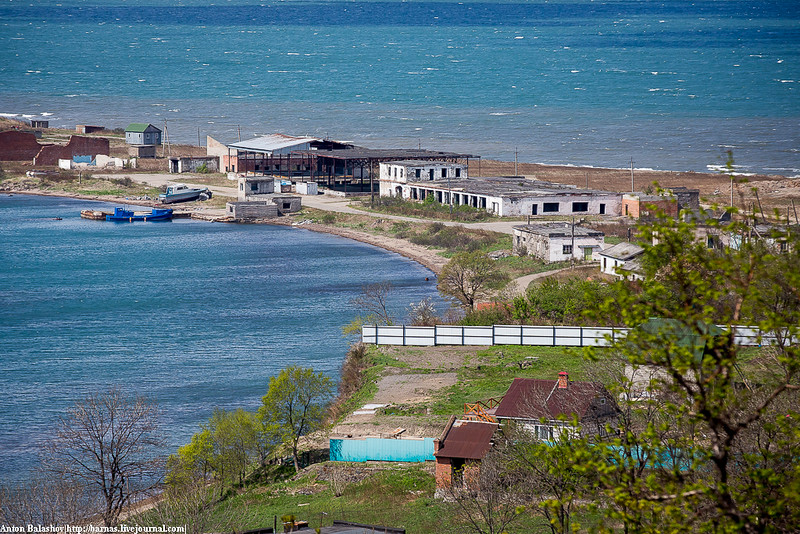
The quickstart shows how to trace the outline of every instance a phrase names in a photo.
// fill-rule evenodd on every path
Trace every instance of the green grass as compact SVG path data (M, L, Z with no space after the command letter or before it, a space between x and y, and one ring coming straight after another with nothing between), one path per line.
M424 464L386 464L381 470L347 486L340 497L336 497L329 483L310 475L265 487L252 488L226 499L215 507L202 531L209 532L231 532L272 526L278 522L278 532L282 531L281 516L293 515L296 520L307 520L311 528L331 525L334 519L367 524L405 528L408 534L436 533L451 534L469 532L468 528L456 505L433 499L435 479ZM542 519L527 509L509 531L511 533L544 532L546 527ZM140 525L161 525L162 518L145 514L136 523ZM357 471L366 467L362 464L347 464ZM337 467L334 462L320 465L321 469Z
M436 415L463 414L463 404L502 396L507 390L514 378L535 378L556 380L559 371L569 371L570 379L579 380L583 379L591 363L584 359L581 352L571 349L552 347L495 346L476 353L475 360L483 363L463 368L458 373L458 383L440 392L434 396L431 406L431 412Z

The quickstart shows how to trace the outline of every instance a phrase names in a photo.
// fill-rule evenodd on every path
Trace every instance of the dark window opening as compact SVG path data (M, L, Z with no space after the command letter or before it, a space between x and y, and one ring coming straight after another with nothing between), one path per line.
M563 254L566 255L571 255L572 253L572 249L573 249L572 245L563 245Z
M457 178L461 176L461 170L460 168L456 168L455 171L455 177Z
M572 205L572 212L587 212L588 210L588 202L573 202Z
M599 206L599 214L605 214L605 204L603 203L602 202Z
M544 202L542 211L545 212L558 212L559 210L559 203L555 202L557 203L545 203Z

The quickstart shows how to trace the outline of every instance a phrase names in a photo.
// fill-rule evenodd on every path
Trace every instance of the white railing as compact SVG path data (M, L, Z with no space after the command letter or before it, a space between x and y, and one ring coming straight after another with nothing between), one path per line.
M504 345L553 346L584 347L589 346L607 346L612 342L627 335L629 328L513 325L469 326L439 325L430 327L414 326L387 326L363 325L361 338L363 343L381 345L423 346L446 345L468 345L481 346ZM774 334L762 334L756 327L735 327L735 343L744 346L754 346L771 344L775 339Z

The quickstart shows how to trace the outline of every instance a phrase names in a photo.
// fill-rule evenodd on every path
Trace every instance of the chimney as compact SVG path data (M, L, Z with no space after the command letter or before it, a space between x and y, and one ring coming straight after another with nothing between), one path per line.
M558 388L561 389L567 389L568 387L568 374L566 371L562 371L559 373L558 384Z

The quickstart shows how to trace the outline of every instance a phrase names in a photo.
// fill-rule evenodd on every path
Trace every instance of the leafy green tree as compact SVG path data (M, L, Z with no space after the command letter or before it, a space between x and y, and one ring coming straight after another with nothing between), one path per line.
M299 456L298 449L300 438L318 429L322 426L334 389L334 382L322 373L315 373L313 369L291 366L281 371L278 376L270 378L268 391L262 399L262 405L259 409L258 415L264 425L266 432L275 436L283 443L290 447L295 468L299 473Z
M507 281L507 277L495 267L493 260L484 253L475 251L458 253L444 266L438 277L438 288L441 293L460 302L462 306L470 310L474 309L476 302L481 298L489 295L492 290L500 287Z
M567 324L572 325L585 324L587 320L585 314L595 304L613 296L613 287L602 282L572 278L562 282L551 278L546 278L539 284L530 287L525 295L515 297L512 303L512 317L522 323L530 322L552 324ZM607 324L605 317L603 323Z
M212 453L210 465L224 486L226 481L242 484L247 473L248 468L255 458L257 451L257 439L258 433L256 415L240 408L234 411L228 411L221 409L215 409L207 425L204 430L208 432Z
M657 244L645 247L643 263L646 273L641 285L619 282L615 296L597 307L592 315L633 328L625 339L616 341L610 351L626 359L627 369L610 387L619 397L623 415L615 429L618 436L607 442L575 444L573 457L575 469L593 480L582 488L582 497L600 517L597 531L654 532L792 532L800 522L800 414L797 410L800 362L800 242L798 236L780 228L758 237L745 222L721 223L663 219L643 230L645 239L657 238ZM737 344L734 328L740 325L757 326L757 349ZM707 248L704 232L713 231L735 246ZM588 351L590 356L603 362L608 352Z

